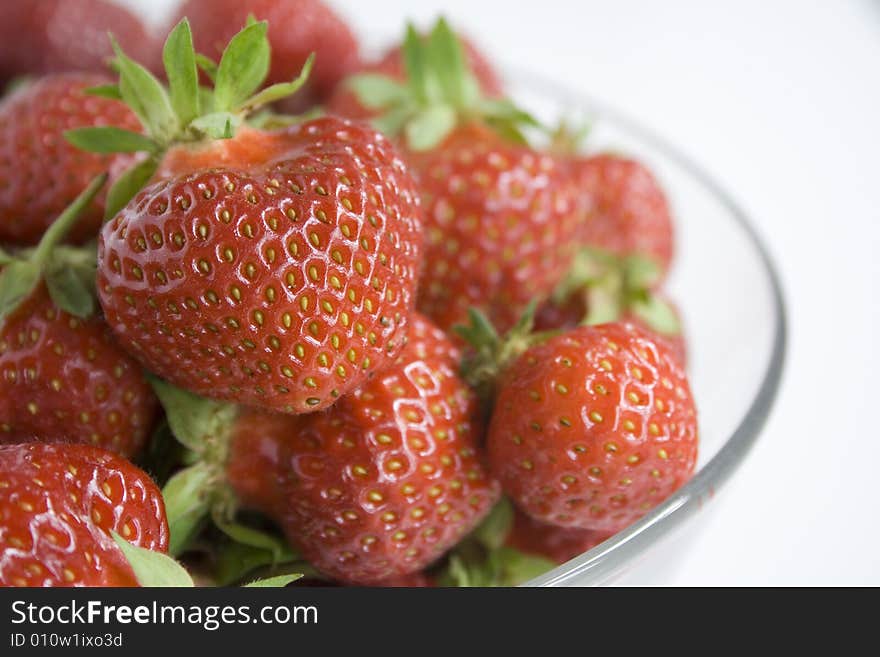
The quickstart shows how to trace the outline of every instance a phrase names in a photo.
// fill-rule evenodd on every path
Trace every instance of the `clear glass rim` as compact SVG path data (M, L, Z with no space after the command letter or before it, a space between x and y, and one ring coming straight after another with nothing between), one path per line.
M708 173L686 154L625 113L588 95L572 92L563 86L541 76L514 69L509 78L563 100L571 107L583 108L593 115L608 118L660 152L695 179L722 203L756 250L771 288L774 323L771 354L758 391L736 429L713 458L700 469L688 483L640 520L589 551L523 584L527 586L553 586L576 585L582 580L599 583L609 580L662 538L701 510L737 469L755 443L773 407L783 373L787 342L787 312L780 278L770 254L749 217L728 192Z

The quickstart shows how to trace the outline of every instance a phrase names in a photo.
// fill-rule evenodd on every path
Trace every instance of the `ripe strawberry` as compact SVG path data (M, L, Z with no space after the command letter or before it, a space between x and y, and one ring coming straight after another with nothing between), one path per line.
M108 0L4 0L0 5L0 86L12 77L28 74L40 75L48 73L71 71L106 71L112 51L106 34L111 31L119 41L127 44L140 61L148 62L153 68L157 61L158 45L139 19L128 10Z
M550 156L504 141L485 127L473 125L458 130L435 149L409 156L415 170L419 174L426 234L424 279L419 289L418 308L446 331L465 320L469 307L481 307L500 330L510 329L531 299L546 297L569 268L579 218L574 209L574 192L563 171Z
M86 445L53 445L34 443L18 445L0 445L0 586L136 586L138 582L122 551L109 534L112 530L136 546L162 552L167 549L169 535L161 494L149 477L126 460L101 449Z
M611 534L582 529L559 527L539 522L517 510L511 531L506 542L508 546L527 554L542 556L558 564L562 564L591 549L610 537Z
M666 196L656 178L645 165L635 160L612 154L600 154L589 157L578 158L570 162L573 175L579 188L584 192L584 200L589 206L588 219L583 225L582 243L620 256L635 255L652 258L659 268L662 278L668 270L673 256L673 227L670 209Z
M405 81L374 75L359 76L348 82L364 105L381 113L373 123L402 141L407 158L420 182L426 234L424 277L419 289L418 308L445 330L465 319L468 307L481 307L502 330L511 327L531 299L547 297L568 267L574 249L580 220L576 204L576 192L567 169L550 156L527 147L519 128L535 121L506 100L485 98L467 64L462 45L442 18L427 38L420 37L410 25L402 50L410 68Z
M65 207L71 203L92 178L103 172L120 166L128 159L115 155L82 152L64 140L63 134L66 130L90 126L113 126L133 130L139 130L138 118L122 103L116 100L87 95L85 89L107 83L107 78L91 73L66 73L46 76L18 90L0 104L0 200L0 242L22 245L34 244ZM70 237L73 242L83 242L96 236L102 220L103 202L102 196L84 213Z
M419 210L414 183L390 142L374 130L335 118L318 119L270 133L240 126L243 113L299 87L305 77L268 88L249 100L248 93L261 87L264 71L249 71L250 78L241 79L241 66L267 56L266 23L253 23L231 41L218 68L210 114L201 114L188 26L184 21L168 38L170 96L188 98L186 116L160 104L141 114L148 119L147 149L153 148L143 180L152 175L152 183L126 205L101 231L98 256L99 298L107 320L121 344L148 369L172 383L202 395L284 412L307 412L326 407L395 359L402 346L414 296L421 239ZM153 97L168 93L120 53L124 85L146 85ZM190 85L175 92L175 82L188 69ZM87 146L95 134L78 131L72 137Z
M632 523L682 485L694 470L697 453L696 411L683 369L665 346L631 323L581 327L530 347L505 369L500 379L487 441L490 466L508 495L526 513L536 520L559 526L613 533Z
M491 97L502 97L503 87L499 77L489 60L469 39L459 36L467 66L472 72L484 95ZM327 100L325 107L328 112L354 119L365 120L376 116L377 112L361 104L356 90L343 83L337 86L332 96ZM375 74L402 81L407 77L403 53L403 44L389 50L377 61L363 67L356 75Z
M174 23L186 16L191 21L197 50L210 57L219 56L228 41L250 16L269 22L269 39L272 49L268 83L285 82L297 75L311 53L317 53L314 74L303 92L285 104L287 109L305 109L327 98L339 81L355 70L359 64L357 39L345 21L322 0L188 0L179 7Z
M3 252L0 273L0 443L34 441L91 443L130 457L145 443L157 403L136 362L116 345L104 320L92 315L94 304L95 249L58 246L102 187L107 176L100 176L57 218L36 247L13 255Z
M372 584L419 571L454 545L480 521L498 497L498 485L487 476L478 454L476 429L472 423L476 399L456 374L459 354L447 337L417 313L412 320L409 343L393 365L324 412L284 418L288 425L275 448L264 447L265 426L257 425L244 450L233 447L229 473L233 488L245 492L252 501L261 475L263 508L274 517L312 565L332 577L349 583ZM248 461L234 466L236 453ZM277 458L277 467L268 465Z
M136 362L116 345L105 322L97 316L82 320L61 310L51 301L44 285L40 286L6 321L0 330L0 443L14 443L32 440L89 443L129 457L138 453L148 437L156 409L156 401Z

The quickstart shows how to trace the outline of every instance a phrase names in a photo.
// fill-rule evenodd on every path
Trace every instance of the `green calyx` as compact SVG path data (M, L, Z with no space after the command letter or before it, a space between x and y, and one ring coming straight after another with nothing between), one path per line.
M555 563L543 557L527 554L505 545L514 521L514 510L510 501L503 497L496 505L484 521L450 553L446 566L437 578L441 586L474 587L507 587L519 585L555 567Z
M83 128L67 131L64 136L76 146L87 151L101 153L144 153L143 157L114 183L108 194L106 217L111 218L141 189L155 172L164 153L171 146L182 143L231 138L249 115L268 104L295 93L306 83L314 61L314 54L309 58L296 79L262 88L269 71L270 51L266 22L249 19L248 24L232 38L223 53L219 64L195 52L189 21L184 17L169 34L163 49L163 61L168 83L166 87L143 66L126 56L119 44L110 36L115 55L114 65L119 74L119 84L91 88L90 94L123 100L140 119L144 129L143 134L108 126ZM199 86L199 69L212 81L211 89Z
M195 587L192 576L181 564L168 555L131 544L115 532L111 532L113 539L122 552L132 569L139 584L144 587ZM256 580L245 585L249 587L282 587L302 577L301 573L292 573Z
M178 555L188 550L208 520L233 542L250 547L255 551L264 553L273 564L286 560L290 555L285 542L274 535L239 522L237 499L226 478L226 467L232 435L239 411L237 405L203 398L151 376L150 382L165 411L168 427L174 437L185 449L184 461L189 464L169 478L162 491L171 535L169 551L172 555Z
M487 98L481 91L478 81L468 65L464 49L445 19L440 18L427 36L422 37L412 24L408 24L402 49L406 76L404 82L382 74L368 73L353 76L346 82L364 106L381 113L373 122L377 129L393 137L402 136L408 148L415 151L429 150L438 144L458 126L474 121L484 122L504 137L519 143L526 143L523 128L539 125L535 119L506 99Z
M461 375L485 399L490 399L495 380L504 369L531 346L542 342L555 335L555 331L533 332L534 319L537 303L533 301L527 307L514 327L502 336L497 331L483 312L475 308L468 309L469 324L453 326L454 331L467 342L472 349L462 362Z
M583 295L586 314L581 323L585 325L592 325L616 321L628 314L636 316L657 333L668 336L678 335L681 330L680 323L674 309L654 291L661 278L661 270L653 259L640 255L617 256L608 252L588 247L583 249L577 254L567 275L554 291L552 298L555 303L563 303L574 295Z
M74 247L63 245L63 241L75 225L84 209L90 205L106 181L107 175L100 175L68 206L44 234L37 247L10 254L0 250L0 264L3 268L0 274L0 325L32 294L41 281L45 282L51 298L60 309L72 315L82 318L90 316L96 308L95 293L96 252L94 246Z

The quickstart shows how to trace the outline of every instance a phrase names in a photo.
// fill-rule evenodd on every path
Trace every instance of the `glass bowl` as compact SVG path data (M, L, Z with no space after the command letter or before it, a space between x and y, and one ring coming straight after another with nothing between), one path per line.
M700 456L695 474L689 482L643 518L587 552L527 582L525 586L580 586L606 583L625 572L673 530L702 510L745 458L759 434L773 404L782 374L786 342L786 314L782 291L774 263L750 221L731 196L704 170L675 148L621 112L591 98L582 97L538 76L519 73L508 77L508 89L515 100L551 126L563 117L575 122L588 120L591 128L586 145L590 152L604 149L631 155L646 163L659 178L670 199L676 224L676 255L666 288L681 310L688 343L689 375L698 410L700 429Z

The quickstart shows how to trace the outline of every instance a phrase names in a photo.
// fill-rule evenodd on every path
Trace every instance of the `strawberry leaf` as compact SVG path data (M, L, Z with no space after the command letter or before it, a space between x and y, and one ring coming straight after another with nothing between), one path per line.
M115 53L120 75L119 88L123 99L140 119L151 137L162 144L167 143L178 133L180 126L167 92L160 82L145 68L125 55L117 42L111 38L111 42Z
M96 305L94 296L95 288L94 280L87 280L71 267L62 265L54 266L45 271L44 277L48 292L54 304L62 310L71 315L81 318L89 317L94 313Z
M216 112L204 115L191 122L190 129L214 139L228 139L232 138L241 122L240 117L229 112Z
M122 100L122 95L118 85L99 85L85 89L84 93L114 100Z
M155 172L158 166L158 160L154 157L149 157L124 172L113 184L108 191L105 207L105 220L109 220L125 207L128 203L145 185Z
M213 523L234 542L255 548L265 550L271 554L273 563L280 562L286 550L286 543L278 538L260 530L232 521L228 521L224 518L222 513L217 512L217 506L213 515Z
M455 109L451 105L439 104L426 108L407 123L404 130L408 146L415 151L422 151L431 149L441 142L456 126L457 118Z
M77 148L94 153L128 153L144 151L153 152L159 150L159 145L147 136L127 130L111 126L99 126L73 129L64 132L64 137Z
M472 533L472 537L489 550L498 549L504 544L513 526L514 516L513 506L507 498L502 498L493 508L488 515Z
M169 552L173 555L178 555L185 551L208 514L212 502L213 485L216 480L215 468L207 463L199 462L173 475L163 489L162 494L164 498L170 533Z
M201 53L196 53L195 57L198 68L210 79L212 83L216 82L218 68L218 64L211 58Z
M268 24L264 21L250 24L232 38L224 51L218 68L214 90L215 106L218 111L233 111L260 87L268 74L270 59L270 48L267 36Z
M133 545L124 539L115 532L111 531L112 537L125 556L132 569L139 584L144 587L194 587L193 579L184 568L172 558L164 554Z
M412 23L407 23L402 49L405 69L409 88L418 103L427 103L429 98L428 89L428 74L425 48L423 46L421 37Z
M6 265L0 274L0 321L4 320L12 314L26 298L30 296L39 283L41 272L37 264L30 261L15 261Z
M429 35L426 52L430 71L436 76L443 92L444 99L455 107L467 107L473 104L479 95L478 87L467 66L459 40L445 19L441 17Z
M681 333L681 325L677 314L671 305L655 294L648 294L644 300L633 302L630 306L631 312L638 317L653 330L663 335L676 336Z
M244 587L284 587L293 582L303 577L302 574L297 573L293 574L282 575L256 580L244 585Z
M181 125L187 125L200 114L200 104L198 84L198 73L191 29L187 18L183 18L175 27L168 36L163 49L163 61L169 84L171 104Z
M278 83L270 86L262 90L241 105L240 110L244 112L251 112L273 102L294 94L306 83L314 65L315 57L314 51L309 56L303 66L300 73L294 80L284 83Z
M374 73L365 73L352 76L345 83L357 96L361 104L370 109L382 109L404 102L410 92L406 85L388 76Z
M218 447L223 444L232 428L238 410L235 405L200 397L188 391L176 387L155 377L148 378L166 413L167 420L172 431L179 442L200 456L210 456L206 453L213 447Z

